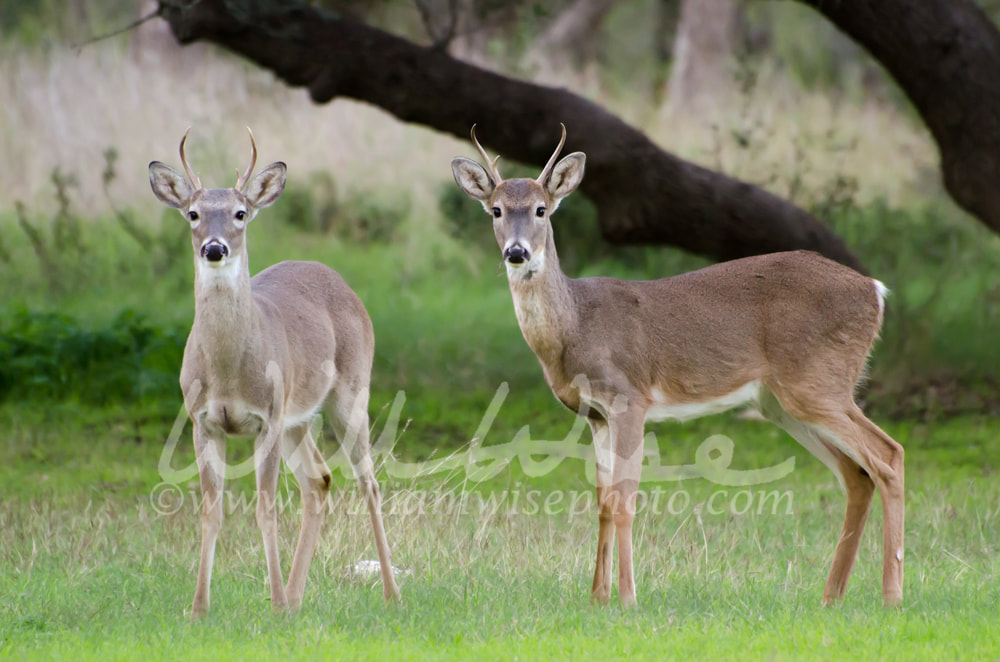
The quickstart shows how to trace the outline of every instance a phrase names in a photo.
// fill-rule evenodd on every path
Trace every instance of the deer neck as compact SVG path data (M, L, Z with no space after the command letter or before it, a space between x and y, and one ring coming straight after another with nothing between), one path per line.
M517 319L523 335L528 344L549 372L555 367L561 356L566 336L577 325L577 312L570 290L570 280L561 269L550 229L542 254L535 254L527 265L515 270L511 265L507 265L509 283Z
M240 364L240 358L252 349L252 341L257 323L258 312L252 296L246 252L236 260L222 268L211 268L200 259L195 259L195 317L191 335L196 337L201 348L213 364L229 366L233 370Z

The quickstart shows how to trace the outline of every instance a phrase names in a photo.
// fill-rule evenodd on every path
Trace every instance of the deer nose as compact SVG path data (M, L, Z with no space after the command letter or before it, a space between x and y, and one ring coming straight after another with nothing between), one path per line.
M530 257L529 251L517 243L505 249L503 258L513 264L520 264L528 260Z
M224 244L217 242L208 242L202 246L201 253L202 257L206 258L209 262L218 262L228 255L228 249Z

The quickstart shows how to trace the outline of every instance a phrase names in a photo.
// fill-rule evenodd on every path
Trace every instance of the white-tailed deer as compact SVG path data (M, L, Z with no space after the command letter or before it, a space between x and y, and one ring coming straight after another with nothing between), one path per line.
M159 161L149 163L149 177L153 192L164 204L178 209L190 223L195 267L195 318L185 349L180 381L190 419L202 491L202 547L192 617L202 616L209 608L209 590L216 543L222 522L226 435L253 436L257 489L256 519L263 537L272 606L276 609L299 607L321 524L326 514L331 474L312 437L309 424L324 409L353 466L370 514L386 600L398 597L381 512L381 499L370 456L367 406L374 347L373 325L361 301L336 272L320 263L283 261L250 278L245 228L260 210L273 204L284 190L286 164L275 162L251 179L257 155L252 133L250 163L233 188L205 189L183 155L187 132L180 144L180 157L188 178ZM303 520L286 587L283 582L277 541L275 494L281 457L293 471L301 489Z
M598 548L592 595L595 602L606 603L611 593L612 543L617 529L620 600L626 605L635 604L631 536L646 420L691 419L749 403L792 436L836 473L847 494L846 516L824 592L825 604L843 597L876 486L880 490L884 512L883 599L888 606L901 603L904 519L903 448L867 418L854 401L854 391L881 326L886 289L879 282L811 252L797 251L746 258L655 281L625 281L609 278L570 279L561 272L549 219L561 200L577 188L584 174L585 155L577 151L556 162L566 134L537 179L504 179L477 140L473 126L472 139L487 167L461 157L451 161L457 185L493 216L494 231L504 259L517 319L526 341L537 356L554 395L570 409L587 418L594 436L599 514Z

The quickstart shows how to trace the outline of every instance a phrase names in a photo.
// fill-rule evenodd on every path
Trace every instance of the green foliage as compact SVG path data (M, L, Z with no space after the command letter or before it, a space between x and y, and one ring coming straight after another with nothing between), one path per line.
M75 306L87 301L105 307L121 301L151 307L158 301L149 297L151 291L161 292L161 297L175 296L179 290L190 291L191 281L189 257L190 243L188 227L174 211L164 212L156 230L136 220L131 210L119 210L113 206L114 225L106 222L91 223L77 217L66 201L52 219L34 215L20 202L16 202L16 229L9 219L0 218L0 233L6 235L0 260L7 277L0 285L1 300L6 302L31 301L34 307L45 301L63 300ZM54 180L63 176L54 174Z
M55 41L80 42L99 33L123 26L138 17L137 10L138 3L133 0L73 0L69 2L62 0L0 0L0 35L8 39L14 38L22 45L33 47L44 47Z
M994 274L1000 273L1000 238L965 216L954 214L944 204L904 210L877 203L864 208L846 207L831 217L833 227L859 255L874 277L884 281L891 291L881 342L876 347L873 374L882 405L892 414L937 416L945 412L997 410L1000 406L1000 380L996 377L1000 360L1000 345L996 341L1000 320L1000 286Z
M356 204L295 190L249 227L253 272L289 256L322 261L339 270L367 304L378 340L372 389L382 404L403 388L416 411L445 412L449 397L470 397L481 404L502 382L550 401L537 361L518 332L488 215L453 186L441 189L440 206L449 232L418 232L393 200L377 202L392 240L368 238L360 228L337 230L336 222L323 234L319 222L302 230L303 218L349 219L360 213ZM79 242L59 246L45 222L30 218L22 206L17 222L0 220L8 260L0 259L0 282L5 282L0 320L11 365L4 367L4 397L74 399L96 402L145 398L175 398L180 352L193 310L188 230L172 209L164 212L157 231L136 222L129 211L115 211L115 221L79 222ZM1000 295L994 274L1000 272L1000 238L941 204L899 210L882 203L857 207L848 182L820 197L814 208L853 247L869 270L892 290L882 340L877 344L866 400L880 415L934 417L962 412L996 411L1000 404L996 367L1000 362L1000 346L994 341L1000 321ZM582 196L570 196L552 219L563 267L572 277L600 275L634 279L661 278L704 266L709 261L665 247L609 247L600 237L593 206Z
M87 328L71 317L54 313L37 313L21 308L6 312L0 324L0 398L7 401L36 402L76 399L87 404L102 405L114 402L130 403L168 399L178 396L178 370L187 332L181 328L165 329L152 324L141 315L131 310L124 310L104 328Z
M316 172L309 175L304 185L290 183L283 194L281 200L271 212L272 216L285 221L291 226L308 232L331 233L341 239L355 244L386 243L393 239L400 224L408 214L408 200L399 197L379 196L374 197L368 192L354 192L342 197L338 197L333 179L328 172Z
M27 1L23 0L0 0L0 29L6 35L19 34L23 40L29 44L35 43L45 32L44 19L49 3L42 0Z
M472 199L465 194L452 182L448 181L440 185L437 202L441 217L444 219L444 230L450 235L463 244L477 247L485 253L495 249L496 243L492 230L492 225L480 202Z

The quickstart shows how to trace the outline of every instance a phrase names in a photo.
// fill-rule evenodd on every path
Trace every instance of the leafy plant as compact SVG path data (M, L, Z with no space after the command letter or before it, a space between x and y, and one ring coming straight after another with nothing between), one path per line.
M22 307L7 315L0 325L0 399L20 401L75 399L85 403L98 405L175 397L177 390L177 378L187 330L181 328L162 328L149 323L141 314L129 309L123 311L106 327L88 328L69 316L53 313L36 313Z

